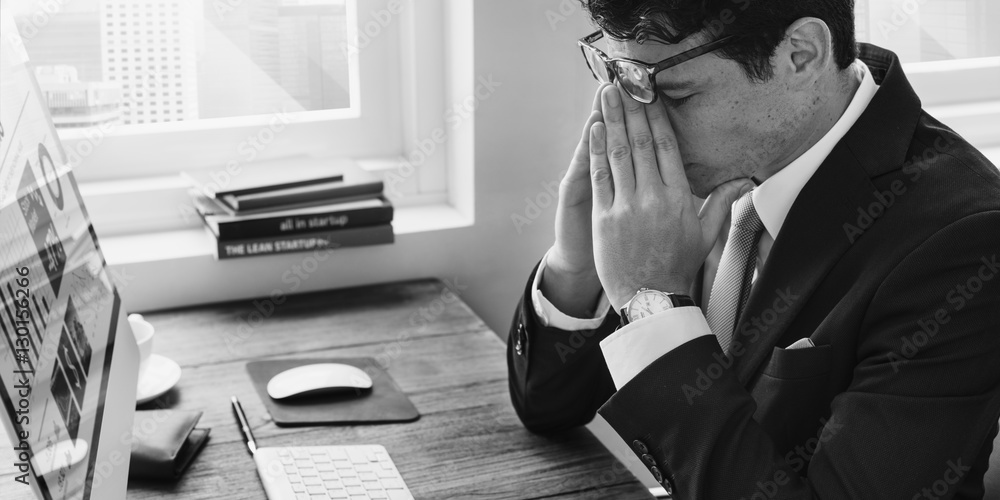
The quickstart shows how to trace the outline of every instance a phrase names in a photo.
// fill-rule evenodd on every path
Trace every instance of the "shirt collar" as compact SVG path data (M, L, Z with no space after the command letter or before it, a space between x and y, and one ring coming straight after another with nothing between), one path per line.
M862 114L874 96L878 88L866 64L857 59L854 64L858 65L863 72L862 81L846 110L829 131L816 143L796 159L755 188L751 195L754 206L765 228L772 239L776 238L791 207L801 190L837 144L846 134Z

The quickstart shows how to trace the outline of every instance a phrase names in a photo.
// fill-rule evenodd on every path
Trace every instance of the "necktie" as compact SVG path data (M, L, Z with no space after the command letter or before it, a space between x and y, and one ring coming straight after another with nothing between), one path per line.
M764 226L753 205L751 191L743 195L735 204L732 226L720 262L711 291L706 316L709 327L716 336L724 352L728 352L738 317L740 313L746 305L750 292L758 250L758 243Z

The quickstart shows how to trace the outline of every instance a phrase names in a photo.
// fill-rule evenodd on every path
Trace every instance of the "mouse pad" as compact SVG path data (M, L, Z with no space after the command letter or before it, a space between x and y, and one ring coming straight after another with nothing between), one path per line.
M247 363L246 367L255 388L277 426L406 422L413 421L419 418L418 411L389 375L371 358L328 358L324 359L292 359L255 361ZM317 363L342 363L357 367L365 371L373 380L373 388L365 390L351 390L341 393L325 394L275 401L267 393L267 384L274 375L295 367Z

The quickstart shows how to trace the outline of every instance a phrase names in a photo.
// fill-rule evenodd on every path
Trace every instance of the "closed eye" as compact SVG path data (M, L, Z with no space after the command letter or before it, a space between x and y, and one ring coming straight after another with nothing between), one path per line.
M693 94L683 97L677 98L673 98L661 93L665 103L669 106L673 108L677 108L682 106L690 100L695 94Z

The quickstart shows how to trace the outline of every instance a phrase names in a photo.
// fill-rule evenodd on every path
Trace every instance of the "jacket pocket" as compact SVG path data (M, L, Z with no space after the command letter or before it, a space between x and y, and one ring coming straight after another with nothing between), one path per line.
M753 384L751 393L758 406L753 418L771 435L779 452L783 455L808 444L817 436L830 412L830 374L832 366L832 348L828 345L794 349L775 348L760 375ZM801 457L807 461L809 457Z
M770 358L763 371L764 375L780 379L801 379L810 378L831 371L832 351L830 345L822 345L795 349L786 349L775 347Z

